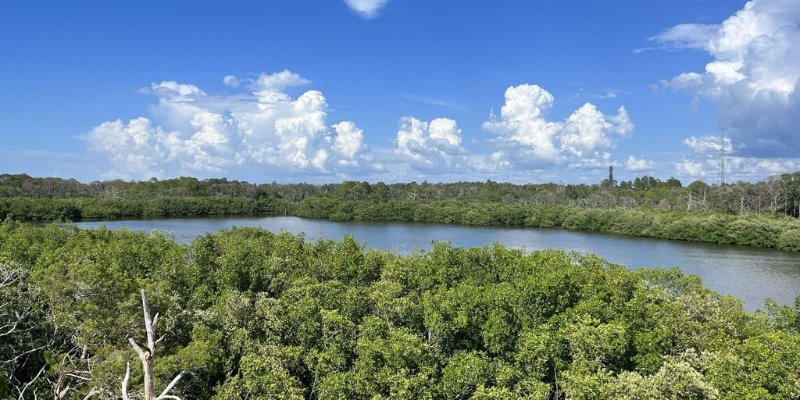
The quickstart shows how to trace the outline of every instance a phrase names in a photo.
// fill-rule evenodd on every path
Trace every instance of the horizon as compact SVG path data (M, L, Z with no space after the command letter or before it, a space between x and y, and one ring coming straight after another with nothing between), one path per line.
M249 2L239 5L142 2L121 5L94 0L81 4L30 2L0 3L0 45L1 137L0 171L89 182L185 178L320 184L348 181L404 183L424 181L442 183L495 181L519 184L594 184L605 178L611 165L619 182L643 176L718 184L720 154L725 154L725 181L757 182L769 176L800 171L800 39L800 3L789 0L682 0L661 4L626 2L606 4L575 0L553 4L518 2L469 3L380 0L299 1L268 4Z
M381 183L388 185L423 184L438 185L461 184L481 184L489 182L501 184L508 184L517 186L536 185L557 185L561 186L574 185L585 185L589 186L602 185L608 176L597 182L523 182L519 183L503 181L495 181L490 179L480 180L436 181L425 180L421 181L392 181L346 180L326 182L288 181L252 181L244 179L234 179L226 177L212 177L202 178L191 176L179 176L160 179L155 177L147 179L135 179L127 180L119 179L86 181L68 177L46 176L34 176L24 173L0 173L0 176L7 175L25 175L32 179L50 179L73 180L85 185L96 183L111 183L119 181L125 183L146 183L154 181L159 182L183 179L193 179L198 181L219 180L255 185L267 185L271 184L286 185L310 185L314 186L333 185L348 183L366 183L370 185ZM610 188L618 188L622 182L633 182L637 179L649 177L664 183L671 179L677 179L683 188L698 181L706 184L711 187L718 187L719 183L698 179L687 182L672 176L665 178L644 174L625 179L614 179L616 184ZM732 182L725 182L725 186L737 185L741 183L756 184L764 181L765 179L751 181L739 180ZM793 171L786 174L798 174L800 171Z

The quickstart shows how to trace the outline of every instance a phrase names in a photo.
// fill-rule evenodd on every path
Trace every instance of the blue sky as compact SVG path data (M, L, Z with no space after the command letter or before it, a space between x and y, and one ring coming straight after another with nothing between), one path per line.
M212 2L4 1L0 5L0 171L45 176L75 177L80 180L165 178L179 176L224 177L261 182L336 182L344 179L398 181L497 180L519 182L596 182L607 174L608 165L614 165L619 179L645 175L716 181L721 129L725 131L730 179L751 180L800 169L800 90L800 5L790 0L679 0L664 2L397 0L296 0L292 1Z

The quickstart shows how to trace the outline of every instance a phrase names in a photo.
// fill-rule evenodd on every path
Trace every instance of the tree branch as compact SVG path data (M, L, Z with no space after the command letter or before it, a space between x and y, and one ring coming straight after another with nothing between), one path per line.
M154 357L155 351L155 336L153 319L151 317L150 311L146 294L143 288L141 294L145 326L147 337L147 345L150 351L150 355Z
M182 377L183 376L183 372L181 372L174 378L173 379L156 399L156 400L163 399L167 399L169 398L180 399L176 396L168 395L168 393L178 382Z
M133 338L128 338L129 343L131 344L133 348L141 359L146 359L147 353Z
M128 392L127 388L130 377L130 363L129 361L126 365L126 372L122 382L122 399L125 400L129 400Z
M31 381L27 382L21 390L18 398L19 400L23 400L25 398L24 395L25 391L38 379L45 370L47 366L46 364L45 364Z
M160 346L161 342L162 343L166 336L166 334L163 335L155 341L155 344L156 348Z

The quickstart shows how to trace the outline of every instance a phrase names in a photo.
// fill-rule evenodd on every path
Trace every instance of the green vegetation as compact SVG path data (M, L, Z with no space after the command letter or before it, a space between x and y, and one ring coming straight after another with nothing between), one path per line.
M711 186L699 181L684 187L675 178L663 181L647 176L615 185L613 181L605 180L599 185L503 184L494 182L437 184L422 183L394 184L355 182L321 185L275 183L260 185L222 179L198 180L190 177L163 181L127 182L117 181L82 184L76 181L53 178L32 178L26 175L0 175L0 218L41 221L192 216L248 215L289 215L336 220L425 222L472 225L499 225L574 229L635 236L776 248L800 252L800 172L770 178L762 182L717 186Z
M200 237L188 246L179 244L164 234L53 226L38 228L19 222L0 223L0 396L4 398L82 398L92 390L97 398L117 398L127 362L132 362L131 387L141 387L142 372L127 338L143 343L140 289L147 291L153 313L159 312L159 331L166 334L155 363L155 382L161 388L181 370L186 374L171 393L186 399L556 399L800 399L800 297L794 309L768 303L764 312L746 313L740 301L704 288L696 277L682 275L678 270L628 270L594 257L549 250L529 254L499 246L463 249L438 242L431 251L404 256L364 248L349 237L341 241L305 242L302 236L251 229L236 229Z

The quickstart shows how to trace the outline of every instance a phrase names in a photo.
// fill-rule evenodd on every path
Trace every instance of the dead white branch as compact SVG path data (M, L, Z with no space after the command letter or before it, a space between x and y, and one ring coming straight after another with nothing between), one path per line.
M159 318L158 312L151 318L147 297L144 290L141 291L143 315L145 327L147 348L145 348L137 343L133 338L128 338L129 343L137 354L142 364L143 377L144 383L144 400L156 400L175 399L180 400L180 398L169 393L182 377L183 373L179 373L166 387L160 395L156 396L154 381L154 375L155 353L157 348L163 340L164 336L156 339L156 328ZM130 364L128 363L125 376L123 380L122 389L123 400L128 400L127 386L130 378Z

